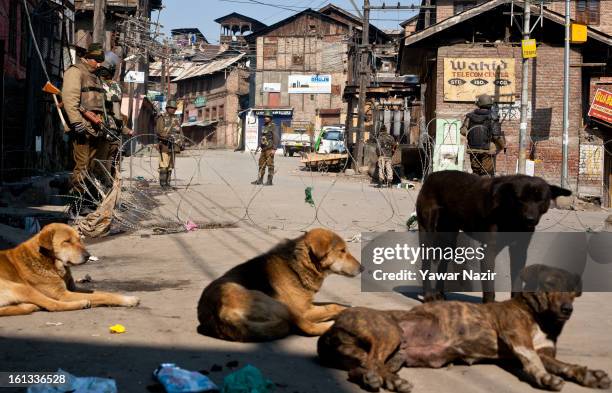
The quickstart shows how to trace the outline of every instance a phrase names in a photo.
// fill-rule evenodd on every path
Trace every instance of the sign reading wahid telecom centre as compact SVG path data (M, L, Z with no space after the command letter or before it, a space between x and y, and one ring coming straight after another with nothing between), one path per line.
M444 58L444 101L474 102L479 95L484 94L488 94L495 97L497 101L513 101L515 90L515 58Z
M331 75L288 75L288 94L331 94L331 83L332 79Z

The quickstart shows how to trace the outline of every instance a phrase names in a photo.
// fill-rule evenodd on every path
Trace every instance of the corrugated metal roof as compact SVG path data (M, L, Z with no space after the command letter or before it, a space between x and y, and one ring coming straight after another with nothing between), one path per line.
M174 82L187 79L206 75L214 73L225 69L235 63L246 55L243 53L237 54L239 55L228 57L220 57L207 63L194 63L189 67L185 68L185 69L182 73L172 80Z
M166 71L172 79L178 76L187 68L191 66L192 62L174 62L169 64L169 70ZM149 75L153 77L160 77L161 75L162 63L160 61L156 62L150 63L149 68Z

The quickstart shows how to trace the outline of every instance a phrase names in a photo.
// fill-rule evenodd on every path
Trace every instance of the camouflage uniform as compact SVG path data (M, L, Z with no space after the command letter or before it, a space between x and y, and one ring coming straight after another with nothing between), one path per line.
M103 87L105 91L105 103L106 107L105 118L105 124L112 130L116 131L115 138L106 139L106 168L113 179L120 163L120 156L119 152L123 143L123 137L128 137L130 132L128 128L125 120L120 111L122 94L121 88L118 82L111 80L102 79Z
M268 171L268 176L266 185L272 185L272 183L274 172L274 157L278 143L278 137L276 133L275 123L271 122L263 127L260 142L261 151L258 164L259 169L258 172L258 179L251 184L262 184L267 165Z
M491 109L493 102L492 98L486 94L478 97L477 105L480 107L467 114L462 124L461 130L461 134L467 138L468 142L468 153L470 157L470 162L473 173L482 176L494 176L496 168L496 154L506 146L505 138L501 129L497 112Z
M179 148L177 144L181 139L182 133L180 122L177 116L164 113L157 118L156 127L156 132L159 142L159 146L160 158L159 162L160 184L163 187L170 187L169 183L174 166L175 150Z
M383 128L381 128L377 141L377 146L379 155L378 162L378 174L379 182L384 182L388 185L392 182L393 178L392 158L396 143L395 139Z
M62 97L64 109L71 127L71 136L75 166L71 177L72 189L73 193L81 195L84 191L83 185L86 184L86 173L95 174L100 172L101 168L95 165L96 159L104 160L99 151L100 145L103 141L103 137L99 136L99 131L88 121L84 118L79 108L92 111L98 114L103 114L104 92L99 77L94 73L95 68L86 63L85 59L80 59L77 63L69 67L65 73L62 88ZM93 43L86 55L93 59L103 61L103 52Z

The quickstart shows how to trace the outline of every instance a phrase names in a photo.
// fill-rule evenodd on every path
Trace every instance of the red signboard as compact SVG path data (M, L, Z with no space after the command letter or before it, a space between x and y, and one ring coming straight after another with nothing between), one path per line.
M588 116L604 122L612 126L612 93L601 88L596 90L594 98L588 113Z

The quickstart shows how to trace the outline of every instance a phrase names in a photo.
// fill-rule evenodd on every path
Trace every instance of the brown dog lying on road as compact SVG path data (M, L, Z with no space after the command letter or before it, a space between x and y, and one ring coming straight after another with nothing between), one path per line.
M381 311L364 308L351 308L342 312L331 329L318 339L318 352L323 365L349 370L349 378L368 390L376 391L381 387L403 393L409 392L412 384L396 375L402 366L439 368L448 363L462 361L471 364L480 360L511 358L519 360L525 373L536 387L560 391L566 379L587 387L607 389L611 381L605 372L556 360L556 341L573 310L572 302L581 292L580 278L563 270L539 265L530 265L521 274L526 282L536 280L542 284L539 292L523 292L510 300L498 303L476 304L453 301L425 303L406 311Z
M68 311L100 306L135 306L140 302L137 297L101 292L85 293L73 292L76 288L68 266L84 264L90 256L86 250L77 231L68 225L55 223L46 226L34 237L12 249L0 251L0 316L24 315L43 309L50 311Z
M267 252L233 268L211 283L204 289L198 305L199 332L205 335L233 341L266 341L285 337L293 330L315 336L323 334L333 323L332 319L346 307L336 304L319 306L312 303L314 296L321 287L326 276L333 273L352 277L361 273L361 264L348 252L346 242L335 233L324 229L314 229L295 239L284 242Z

